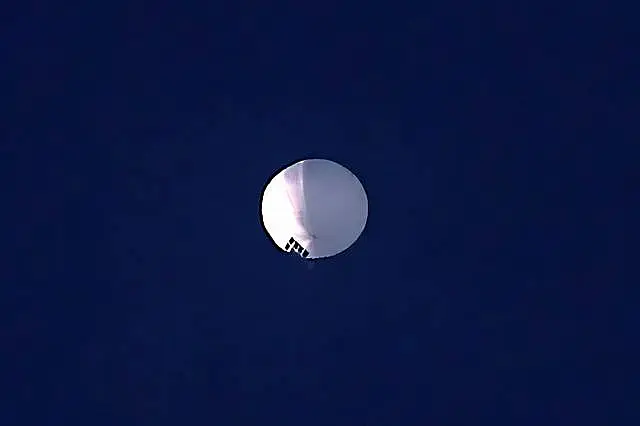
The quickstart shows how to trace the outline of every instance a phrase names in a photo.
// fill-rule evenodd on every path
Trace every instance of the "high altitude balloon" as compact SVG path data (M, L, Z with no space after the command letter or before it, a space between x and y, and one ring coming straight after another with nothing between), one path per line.
M322 159L308 159L296 163L284 169L274 176L264 189L261 208L263 225L268 234L278 247L287 252L293 251L299 253L303 258L313 259L333 256L347 249L358 239L366 224L368 213L368 202L364 188L356 176L343 166L333 161Z

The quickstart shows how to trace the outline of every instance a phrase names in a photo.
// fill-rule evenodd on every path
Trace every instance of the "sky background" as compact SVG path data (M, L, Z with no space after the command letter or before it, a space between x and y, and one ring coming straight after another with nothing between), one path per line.
M333 425L638 425L633 366L636 336L630 290L620 286L629 270L633 156L622 153L637 140L637 109L630 108L640 92L631 14L592 2L506 2L486 2L305 4L205 2L20 3L6 9L0 18L1 98L0 182L3 195L0 280L1 425ZM310 269L298 258L276 251L260 227L260 193L270 176L285 164L310 157L328 158L346 166L358 176L368 192L370 216L364 233L351 249Z

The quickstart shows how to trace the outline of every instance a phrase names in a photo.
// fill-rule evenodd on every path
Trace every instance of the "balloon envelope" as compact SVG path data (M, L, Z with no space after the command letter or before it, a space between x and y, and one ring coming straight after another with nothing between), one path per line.
M333 161L321 159L310 159L298 162L286 168L273 177L264 190L261 207L262 219L265 229L277 246L286 251L296 251L306 258L312 259L333 256L347 249L358 239L366 224L368 213L368 201L364 188L356 176L344 167Z

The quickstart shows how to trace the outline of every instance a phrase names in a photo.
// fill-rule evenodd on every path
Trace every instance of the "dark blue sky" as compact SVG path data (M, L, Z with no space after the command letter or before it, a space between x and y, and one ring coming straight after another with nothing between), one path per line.
M2 14L0 30L2 105L0 176L4 195L2 290L2 425L421 425L504 425L631 424L633 385L627 362L634 359L630 304L616 288L625 279L625 242L629 238L632 157L621 153L633 143L631 104L640 92L630 18L594 2L529 4L500 1L426 5L324 4L287 7L276 3L224 5L220 2L82 5L24 4ZM285 164L310 156L338 160L359 176L369 194L370 216L366 230L352 249L309 270L296 258L277 252L262 231L259 215L260 192L270 175Z

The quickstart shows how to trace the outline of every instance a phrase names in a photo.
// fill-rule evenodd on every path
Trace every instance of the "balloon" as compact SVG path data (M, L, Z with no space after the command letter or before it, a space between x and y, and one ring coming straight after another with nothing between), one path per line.
M323 159L309 159L295 163L276 174L266 186L262 196L261 211L264 228L275 244L284 251L299 253L303 258L313 259L333 256L349 248L358 238L364 229L368 214L368 200L364 189L357 177L346 168L335 162Z

